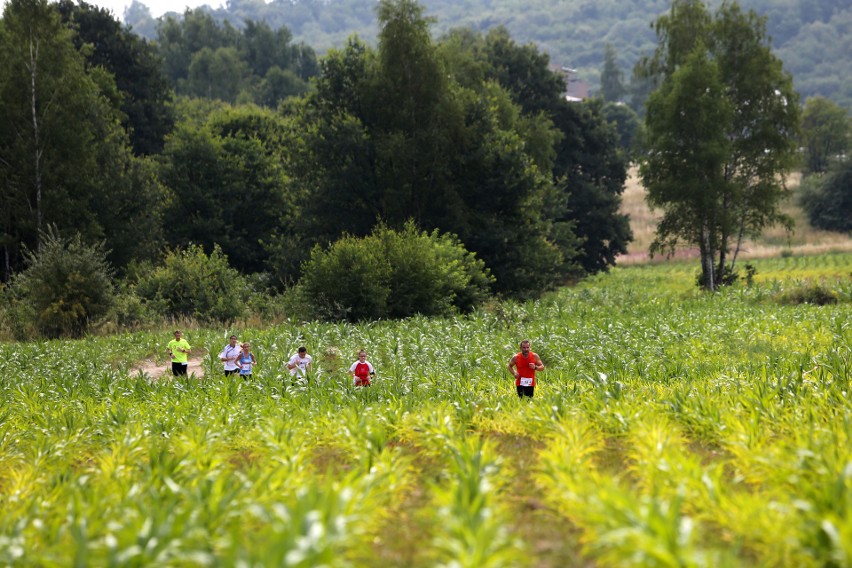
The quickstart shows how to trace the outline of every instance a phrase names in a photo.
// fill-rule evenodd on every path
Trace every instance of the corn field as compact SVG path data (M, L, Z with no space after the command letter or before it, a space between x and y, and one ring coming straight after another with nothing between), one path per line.
M133 370L142 359L155 358L164 366L169 330L60 341L0 345L0 566L308 566L587 567L852 566L852 254L753 260L757 272L750 286L741 283L710 297L694 288L695 264L666 264L618 269L531 303L496 302L466 317L349 324L303 323L237 331L260 360L250 381L224 376L216 357L232 329L185 329L194 350L204 352L204 378L157 379ZM519 400L506 364L525 337L546 364L532 400ZM789 290L815 283L830 289L839 302L822 306L777 301ZM378 372L372 387L355 389L346 370L363 347ZM315 357L306 381L292 380L285 364L301 344Z

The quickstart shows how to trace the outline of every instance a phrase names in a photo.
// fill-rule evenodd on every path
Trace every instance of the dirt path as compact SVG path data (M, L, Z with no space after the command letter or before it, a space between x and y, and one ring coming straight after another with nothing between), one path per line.
M141 373L149 377L151 381L157 380L164 375L171 378L171 366L170 362L165 362L158 364L156 361L148 359L139 363L133 367L132 372L135 375ZM190 375L194 374L196 378L204 379L204 370L202 365L203 355L190 356L188 360L187 374Z

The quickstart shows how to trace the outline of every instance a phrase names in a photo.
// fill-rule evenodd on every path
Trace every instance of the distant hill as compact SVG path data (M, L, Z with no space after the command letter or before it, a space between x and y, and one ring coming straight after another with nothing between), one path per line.
M437 19L433 28L438 36L453 27L468 27L481 32L503 24L518 43L534 43L549 55L553 63L578 69L579 77L596 88L607 42L614 47L627 81L638 58L652 51L656 42L650 23L670 6L669 0L420 0L428 15ZM768 28L776 53L784 62L786 70L793 75L796 87L803 97L822 95L852 110L852 4L847 0L741 0L740 5L767 17ZM285 26L292 32L295 41L308 44L320 53L344 45L347 38L354 33L372 44L376 36L375 0L274 0L268 4L261 0L228 0L226 9L204 8L218 20L241 26L245 20L265 21L274 28ZM125 12L125 22L140 34L153 39L156 35L156 23L143 3L137 1Z

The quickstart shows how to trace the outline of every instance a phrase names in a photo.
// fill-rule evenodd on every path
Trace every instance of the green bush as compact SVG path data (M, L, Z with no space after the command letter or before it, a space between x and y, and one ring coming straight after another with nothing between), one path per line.
M304 267L299 289L313 313L319 317L354 321L382 318L400 318L416 315L444 315L459 311L469 311L487 298L493 279L482 261L466 250L454 236L419 231L409 222L400 232L380 225L366 238L345 237L333 244L327 251L316 246Z
M807 214L811 225L820 229L848 233L852 232L852 160L836 163L825 175L812 175L804 179L801 185L801 192L800 203Z
M236 270L229 266L227 258L216 245L209 257L199 245L191 245L185 249L168 251L161 266L140 270L134 292L157 314L168 317L188 317L203 321L230 322L243 315L249 291L244 277Z
M829 305L838 303L839 299L839 293L824 285L815 283L805 282L794 288L785 290L774 297L778 303L792 305L808 304L817 305Z
M300 284L309 303L304 309L311 309L316 316L326 319L355 321L388 316L388 298L390 291L388 276L390 269L382 252L378 250L374 239L370 237L359 239L352 237L345 237L332 245L327 252L318 247L313 249L309 260L304 268Z
M7 291L8 297L7 309L13 322L13 331L16 336L24 338L37 334L49 337L71 336L78 337L85 333L91 323L108 312L114 300L113 270L106 259L107 252L103 243L92 245L83 243L79 234L69 239L61 237L51 228L41 235L41 244L38 251L25 251L26 269L12 280Z
M107 319L122 328L137 328L156 319L152 314L145 302L136 294L131 290L121 289L116 297Z

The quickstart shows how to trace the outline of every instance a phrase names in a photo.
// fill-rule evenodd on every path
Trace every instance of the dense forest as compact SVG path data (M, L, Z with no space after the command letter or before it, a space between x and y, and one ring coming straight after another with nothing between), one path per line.
M518 44L533 43L556 64L576 69L581 79L597 90L607 43L614 48L619 66L628 79L636 62L654 50L655 36L650 24L670 6L668 0L423 0L426 14L435 18L432 34L440 35L457 26L483 32L503 25ZM818 95L828 98L847 108L852 108L852 4L845 0L742 0L741 5L766 17L773 48L794 78L794 85L803 98ZM266 3L261 0L229 0L224 8L208 9L216 20L240 27L247 21L266 22L274 29L287 28L296 42L304 42L321 54L333 47L342 47L350 35L356 34L369 44L374 43L377 35L374 0L276 0ZM158 26L169 17L180 18L183 14L171 13L158 20L153 18L143 2L135 1L124 15L125 21L138 33L150 39L156 39ZM719 5L719 0L713 0L710 5Z
M162 23L156 43L137 36L107 11L84 3L10 0L0 21L0 185L5 203L0 244L9 320L24 321L19 306L35 307L31 319L45 332L83 328L91 309L62 297L36 307L46 295L38 282L67 291L82 290L93 273L119 277L130 303L165 316L232 318L243 312L248 293L274 293L301 285L328 314L347 318L400 317L428 311L467 310L491 293L522 299L612 266L631 238L627 217L618 212L629 157L604 115L607 104L598 99L575 105L563 99L564 77L550 70L547 57L533 46L518 44L506 30L459 30L435 42L421 5L411 0L383 0L376 15L381 32L375 48L353 37L344 47L319 58L310 47L263 23L236 28L199 9ZM356 283L344 311L336 298L343 283ZM211 282L238 288L234 294L207 290ZM105 291L90 306L105 305ZM372 312L357 311L372 302Z
M799 97L767 41L764 20L734 4L712 16L700 0L680 1L687 19L657 18L658 47L636 70L632 92L617 64L617 47L606 45L600 96L573 103L565 97L566 76L536 43L518 41L507 27L457 26L437 34L439 24L417 0L379 0L373 13L378 33L372 43L351 34L341 46L322 53L284 27L247 19L236 25L202 8L158 21L153 42L142 37L108 11L80 1L9 0L0 19L0 188L5 206L0 217L0 325L22 337L82 332L97 317L125 323L176 317L230 321L247 313L281 313L354 320L469 311L493 295L524 300L612 266L632 238L628 217L619 211L628 165L639 153L679 140L677 147L697 156L709 140L710 165L732 157L748 162L710 169L745 173L718 185L744 197L758 191L761 200L720 199L729 209L713 214L724 244L737 218L742 236L780 219L774 206L785 190L767 191L799 159ZM822 191L819 172L829 172L842 186L844 173L831 168L848 146L848 119L843 108L823 97L805 103L810 171L815 177L810 203L841 202L835 193ZM711 223L680 212L668 242L695 242L690 233L709 234ZM618 101L650 95L644 131L638 112ZM652 177L661 188L683 186L664 163ZM694 119L713 114L717 144ZM660 203L681 212L683 196L661 195ZM736 275L720 254L716 273L728 281ZM692 102L710 92L718 93L687 120ZM712 210L706 204L691 209L703 215Z

